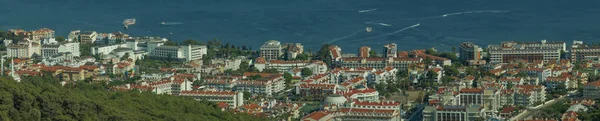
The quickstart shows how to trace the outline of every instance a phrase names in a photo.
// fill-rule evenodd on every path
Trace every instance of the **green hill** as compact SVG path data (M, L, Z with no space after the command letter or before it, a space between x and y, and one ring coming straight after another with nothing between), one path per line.
M108 91L104 85L82 83L64 86L60 86L57 80L51 77L41 77L23 77L23 81L18 83L6 77L0 77L0 120L30 121L43 120L119 120L139 120L143 121L156 120L198 121L225 121L242 120L246 121L257 120L265 120L248 115L223 112L218 109L214 103L203 101L196 101L188 98L165 95L158 95L146 92L133 92Z

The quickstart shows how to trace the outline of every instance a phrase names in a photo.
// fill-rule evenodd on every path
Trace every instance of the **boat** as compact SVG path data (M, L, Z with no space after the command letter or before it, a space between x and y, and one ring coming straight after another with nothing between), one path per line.
M371 32L372 30L372 28L370 27L366 27L366 32Z
M123 24L129 26L127 25L132 25L136 23L136 19L134 18L130 19L125 19L123 23Z
M162 20L161 24L164 25L167 23L163 21Z
M127 30L129 25L134 25L136 23L136 19L134 18L130 19L125 19L123 23L125 31L126 30Z
M170 35L173 35L173 33L170 33Z

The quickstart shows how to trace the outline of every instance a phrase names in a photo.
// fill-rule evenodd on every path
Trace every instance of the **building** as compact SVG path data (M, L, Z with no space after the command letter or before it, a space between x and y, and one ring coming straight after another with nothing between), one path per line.
M319 74L326 73L328 69L327 65L324 62L320 61L305 61L301 60L295 61L273 60L266 61L266 60L260 57L259 57L254 65L259 71L261 71L265 69L276 69L281 72L286 72L296 68L308 68L314 72L312 73Z
M392 43L384 45L384 52L385 56L384 54L385 57L389 57L396 58L398 56L397 52L398 54L397 45L395 43Z
M447 106L441 105L436 107L430 106L426 106L424 110L423 111L423 121L474 121L478 119L483 119L484 115L481 114L482 110L481 106L476 105L466 106Z
M272 60L279 59L283 54L282 50L283 48L280 42L276 40L270 40L266 42L260 47L260 57L262 57L267 60Z
M566 50L566 44L563 42L546 42L546 40L542 40L541 42L504 42L500 45L492 45L488 46L488 50L490 55L490 63L507 63L511 61L518 60L523 60L528 62L532 62L541 60L545 62L552 60L560 60L561 51Z
M584 62L590 60L598 60L600 57L600 46L590 46L583 43L583 41L574 41L571 50L571 54L570 59L571 57L571 62L578 63Z
M33 56L31 55L37 54L39 55L41 53L40 44L29 41L25 42L14 44L7 46L7 57L24 58L30 58Z
M358 101L352 101L348 102L345 98L339 95L333 95L328 97L324 101L325 106L323 111L317 111L303 117L300 121L344 121L348 120L381 121L402 121L400 108L401 104L399 102L387 101L374 102Z
M483 104L484 99L483 98L484 92L482 89L474 88L461 88L458 95L458 104L461 105L469 105L476 104L480 105Z
M533 106L537 103L545 102L546 98L546 89L544 86L540 85L516 85L514 89L514 105L521 106Z
M32 38L33 41L38 42L42 40L51 39L55 37L55 32L53 30L46 28L41 28L43 29L35 30L31 32Z
M189 45L185 46L159 46L154 48L153 52L151 52L150 56L154 58L171 59L177 60L180 61L187 61L198 60L202 59L203 55L207 55L207 50L206 46L202 45Z
M297 57L298 55L303 53L304 49L303 45L300 43L296 43L294 44L286 44L286 55L287 59L293 59Z
M244 101L243 94L242 92L238 92L220 91L199 91L195 90L193 91L182 91L180 95L181 96L190 97L194 99L199 101L204 100L217 103L220 102L224 102L228 104L230 108L235 108L244 105Z
M79 35L79 41L82 43L94 43L96 40L98 35L96 31L83 31L85 32L80 32Z
M114 50L121 47L125 47L125 44L116 44L112 45L101 45L92 47L92 49L91 50L93 55L107 55L109 54Z
M285 87L285 81L282 74L276 74L274 75L268 75L262 76L266 78L264 78L256 80L241 80L237 81L235 87L235 91L247 92L259 94L264 94L268 96L272 96L273 94L278 93L283 91ZM250 74L248 75L252 75L254 74ZM248 74L243 74L246 75Z
M421 58L379 58L371 57L367 58L359 57L344 57L342 58L341 59L341 67L348 68L369 68L382 69L386 67L393 67L399 70L407 70L409 65L421 62Z
M81 32L81 30L74 30L70 32L67 39L75 40L79 40L79 36Z
M42 57L47 57L56 55L60 53L69 53L73 56L80 56L80 50L79 48L80 46L78 42L72 42L68 43L52 44L45 45L42 45L41 53Z
M359 57L361 57L365 58L370 57L370 54L371 48L367 46L363 46L359 48Z
M482 58L482 53L483 49L477 45L471 42L464 42L459 45L459 61L465 64L469 64L471 62L469 61L477 62L481 60Z
M590 82L583 87L583 96L584 98L593 99L600 99L600 80L594 82Z

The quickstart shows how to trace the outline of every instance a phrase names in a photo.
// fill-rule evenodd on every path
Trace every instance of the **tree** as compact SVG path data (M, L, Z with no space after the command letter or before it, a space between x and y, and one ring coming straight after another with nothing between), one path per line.
M164 44L164 45L169 46L177 46L177 43L176 43L172 41L166 41Z
M452 52L456 52L456 47L452 47Z
M252 97L252 93L248 92L249 91L244 91L243 94L243 98L246 100L250 99Z
M303 68L301 71L302 78L303 77L307 77L312 75L313 73L313 71L311 69L307 68Z
M286 74L285 72L283 76L285 80L286 87L290 87L292 84L291 83L293 82L291 82L293 78L293 76L289 73L286 72Z
M203 82L204 84L204 79L200 78L202 79L197 80L192 83L192 86L202 86Z
M239 66L239 67L238 71L241 72L247 72L249 68L249 63L246 61L242 61Z
M180 44L185 45L200 45L202 44L198 42L198 41L190 39L188 39L184 41Z
M478 86L478 81L476 80L474 80L471 86L473 88L477 88Z
M371 50L369 53L369 57L379 57L376 51L375 50Z
M435 48L431 48L429 49L428 49L424 52L427 54L433 55L437 55L437 52L433 49Z
M302 53L303 54L298 54L296 58L293 60L309 60L310 59L308 54Z
M62 36L57 36L55 39L56 41L60 43L60 42L64 42L65 40L66 39Z
M128 59L130 55L128 54L130 53L126 53L121 57L121 61L126 60Z
M255 80L263 78L260 74L255 74L257 75L250 76L249 79L251 80Z
M320 60L324 62L328 65L328 67L334 68L333 64L332 63L332 58L328 55L330 55L330 52L329 47L333 45L325 44L323 44L320 49L316 54L313 59L314 60Z
M459 73L458 69L457 69L453 66L446 66L444 67L446 76L457 76Z

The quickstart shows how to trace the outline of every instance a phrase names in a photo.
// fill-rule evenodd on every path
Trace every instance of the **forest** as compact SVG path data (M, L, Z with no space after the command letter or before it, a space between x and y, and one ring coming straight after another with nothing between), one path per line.
M214 103L206 101L197 101L188 98L166 95L157 95L150 92L130 91L109 91L106 85L98 84L89 84L84 82L70 83L62 86L56 78L48 76L36 76L34 77L22 77L22 82L17 82L8 77L0 77L0 120L30 121L71 120L167 120L222 121L243 120L247 121L258 120L266 120L261 118L243 114L235 114L228 112L221 111Z

